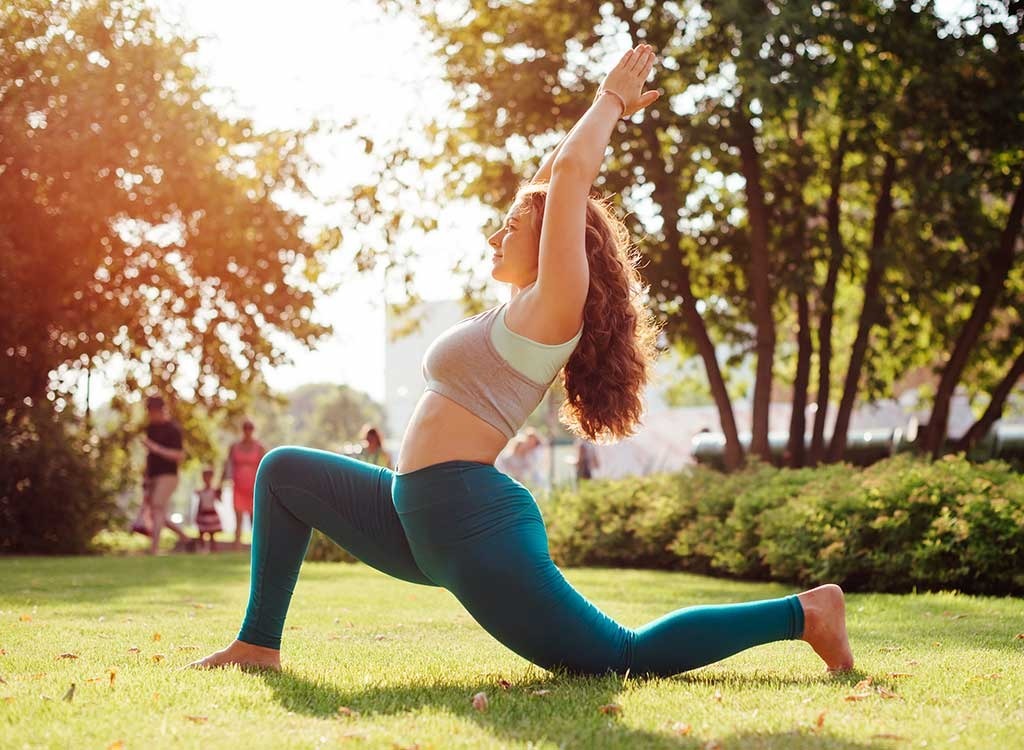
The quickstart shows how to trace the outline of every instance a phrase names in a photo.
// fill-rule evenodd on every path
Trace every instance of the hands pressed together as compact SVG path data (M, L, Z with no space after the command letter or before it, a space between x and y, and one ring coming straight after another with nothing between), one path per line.
M607 92L618 97L624 106L622 117L628 117L656 101L662 95L660 90L643 91L644 85L656 60L653 49L650 45L643 43L627 51L616 65L608 74L598 88L597 97Z

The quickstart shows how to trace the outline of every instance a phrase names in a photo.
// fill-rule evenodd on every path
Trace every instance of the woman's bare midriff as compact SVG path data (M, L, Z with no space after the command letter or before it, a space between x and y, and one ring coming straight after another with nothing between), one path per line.
M508 441L503 433L462 406L435 391L425 391L419 399L405 433L396 464L395 473L408 473L434 464L457 459L489 463L493 463Z

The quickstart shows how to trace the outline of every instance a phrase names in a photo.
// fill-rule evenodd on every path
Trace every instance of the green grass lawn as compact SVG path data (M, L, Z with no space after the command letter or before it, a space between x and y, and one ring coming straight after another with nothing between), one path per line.
M399 582L357 564L306 564L297 589L285 637L282 674L179 670L188 662L228 643L237 631L247 594L248 559L239 553L207 556L0 559L0 747L159 748L355 747L390 748L506 747L795 748L931 747L1024 748L1024 638L1024 601L953 595L853 595L848 601L850 631L858 672L831 678L806 643L786 642L757 648L706 668L669 679L575 678L549 674L514 655L484 633L446 592ZM577 568L566 573L576 586L623 623L638 625L679 606L778 596L792 591L782 586L738 583L675 573ZM471 697L482 690L490 700L486 712L474 710ZM601 713L611 703L621 710Z

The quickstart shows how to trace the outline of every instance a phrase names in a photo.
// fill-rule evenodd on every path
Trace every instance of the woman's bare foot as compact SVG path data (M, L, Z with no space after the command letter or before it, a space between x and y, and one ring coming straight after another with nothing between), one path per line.
M236 640L227 647L189 665L190 668L205 669L234 665L259 667L276 671L280 671L280 651Z
M808 642L819 656L824 660L829 671L845 671L853 668L853 658L848 639L845 620L845 608L844 595L840 587L834 584L826 584L797 595L804 611L804 631L802 639Z

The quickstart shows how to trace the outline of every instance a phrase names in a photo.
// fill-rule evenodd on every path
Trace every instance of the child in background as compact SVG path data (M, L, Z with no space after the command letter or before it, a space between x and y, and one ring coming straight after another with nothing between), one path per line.
M211 486L214 473L212 468L207 467L203 469L202 476L204 485L202 489L196 491L198 502L196 514L196 524L199 534L199 544L202 548L204 535L209 535L209 545L206 551L211 552L215 550L214 534L222 530L220 518L215 506L220 497L220 491Z

